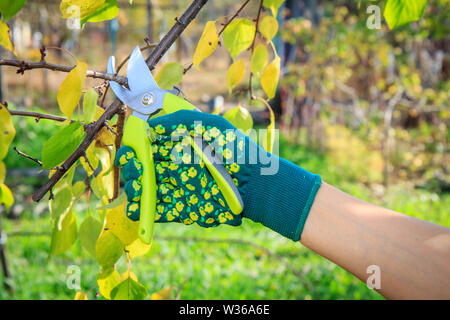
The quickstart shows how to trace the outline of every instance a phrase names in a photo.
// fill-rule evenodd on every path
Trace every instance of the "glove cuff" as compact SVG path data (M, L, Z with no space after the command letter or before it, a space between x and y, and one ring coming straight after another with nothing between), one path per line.
M270 175L261 175L261 166L254 166L248 182L244 209L243 216L257 222L294 241L299 241L307 218L316 195L321 185L321 176L313 174L294 164L279 157L279 167L277 173Z

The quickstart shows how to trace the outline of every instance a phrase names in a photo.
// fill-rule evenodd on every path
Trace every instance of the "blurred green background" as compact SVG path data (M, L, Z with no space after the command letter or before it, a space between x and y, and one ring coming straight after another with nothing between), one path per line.
M286 2L279 15L280 31L275 41L283 63L283 72L277 97L271 101L280 131L279 155L321 176L323 180L357 197L415 217L450 227L449 165L448 144L450 69L449 2L444 0L429 0L422 20L390 31L383 21L380 30L367 27L367 6L373 3L383 8L384 1L343 1L297 0ZM242 227L234 228L226 226L210 229L175 224L157 225L154 245L148 254L133 261L133 271L151 293L170 286L181 299L383 299L380 295L345 271L296 243L286 239L246 219ZM92 299L97 291L96 278L99 268L94 259L82 249L79 241L65 254L48 259L51 228L47 202L33 203L30 194L46 181L47 174L30 161L10 150L5 162L7 169L6 183L14 193L15 203L9 214L2 210L2 226L7 235L6 255L12 277L6 281L15 289L13 295L1 286L0 299L72 299L76 293L66 286L68 265L81 267L81 288ZM90 69L105 70L108 56L112 54L123 58L148 34L152 42L160 39L187 5L186 1L152 1L151 11L146 0L135 0L132 6L123 0L118 18L113 22L88 23L82 31L69 30L59 15L58 1L30 1L11 23L18 57L29 60L40 60L39 47L43 45L67 48L81 60L88 62ZM183 79L181 87L191 101L206 112L218 106L225 110L240 103L251 111L257 126L267 124L268 114L260 105L226 93L226 71L231 59L221 47L203 63L201 71L191 70ZM44 70L32 70L16 76L14 68L2 67L2 100L7 100L10 108L60 114L56 101L56 92L65 75ZM177 60L188 66L206 20L222 19L236 10L241 3L235 0L209 2L160 64ZM13 117L17 133L12 145L39 159L43 144L59 127L55 122L30 118ZM59 51L49 50L48 61L70 65L71 58ZM258 1L252 1L241 15L252 17L256 15ZM75 209L80 222L86 215L86 206L82 202ZM126 262L121 259L117 268L122 272L126 270ZM89 78L86 87L102 83ZM81 171L76 174L76 180L84 179ZM261 89L255 86L255 93L263 95ZM105 104L113 99L110 93Z

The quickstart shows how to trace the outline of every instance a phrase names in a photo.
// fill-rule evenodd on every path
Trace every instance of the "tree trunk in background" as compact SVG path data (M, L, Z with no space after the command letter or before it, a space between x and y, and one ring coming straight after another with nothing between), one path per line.
M150 42L154 42L155 40L155 36L153 26L153 7L152 0L147 0L146 6L147 8L147 36Z

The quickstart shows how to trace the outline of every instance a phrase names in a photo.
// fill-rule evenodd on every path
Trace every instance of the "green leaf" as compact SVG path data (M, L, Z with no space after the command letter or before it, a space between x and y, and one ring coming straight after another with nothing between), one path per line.
M14 198L12 193L8 187L4 184L2 184L4 183L0 184L0 204L4 204L7 212L10 208L14 202Z
M252 117L250 113L247 109L240 106L230 109L222 116L226 119L236 127L245 133L247 131L253 128L253 121Z
M255 47L255 48L251 58L251 64L250 68L252 73L257 77L259 78L261 75L268 62L268 52L265 46L261 44L260 44Z
M83 103L83 114L85 123L89 123L93 121L95 117L96 113L98 96L97 92L93 89L89 88L85 94L84 96Z
M77 230L76 219L74 214L72 210L71 210L60 217L58 224L57 222L53 228L51 243L50 254L51 255L59 254L63 253L71 247L75 241L77 236Z
M49 169L57 166L63 162L68 156L73 153L80 144L84 138L85 134L83 127L80 122L73 122L57 131L57 133L50 138L44 145L42 151L42 165L43 169Z
M104 269L108 269L114 266L117 261L122 255L124 251L124 246L122 242L109 230L104 229L97 240L95 249L96 253L96 259L100 266Z
M117 0L106 0L104 4L99 8L91 14L88 15L80 20L81 26L82 26L87 22L99 22L113 19L118 16L119 10Z
M198 43L193 57L193 65L199 70L199 64L207 57L212 53L213 53L217 46L219 40L216 28L215 21L208 21L205 26L204 30Z
M0 160L4 159L8 152L9 147L15 136L16 132L12 121L10 113L4 105L0 104Z
M425 8L428 0L387 0L384 10L384 16L387 22L390 29L393 29L411 22L419 20L423 14Z
M273 98L275 96L276 90L278 84L280 71L280 63L281 63L280 59L277 55L274 60L266 67L261 77L260 81L263 89L267 95L269 99Z
M49 208L51 217L53 221L59 221L60 216L67 212L67 211L71 210L72 200L73 198L71 190L67 188L63 188L56 192L55 193L53 199L49 201Z
M119 273L114 269L111 268L103 271L97 275L97 282L99 287L99 291L102 295L104 297L107 299L111 299L111 292L121 281L121 277Z
M278 21L272 16L265 16L262 20L259 27L259 30L264 37L269 41L277 34L278 30Z
M79 232L79 236L82 247L88 251L93 257L96 257L96 243L102 230L102 224L96 219L89 215L83 222L80 227Z
M125 204L126 202L126 195L125 193L121 193L116 199L109 203L105 205L97 207L97 210L102 210L113 209L120 206Z
M181 82L184 70L182 64L178 62L169 62L164 65L159 72L155 78L155 80L161 89L172 89L174 85L178 85Z
M128 277L124 280L111 291L111 298L114 300L144 300L148 294L147 289L141 284L137 282L130 277Z
M244 60L240 59L235 61L234 61L232 65L229 68L227 72L227 84L229 89L229 93L231 93L234 87L236 87L243 78L245 74L245 65Z
M283 4L285 0L263 0L263 5L271 10L273 16L276 18L279 7Z
M3 20L8 20L11 18L20 11L25 4L26 4L27 0L0 0L0 11Z
M246 18L239 18L232 21L225 29L223 33L223 38L225 46L230 53L233 59L234 59L244 50L250 47L253 41L255 34L255 27L254 23L250 20Z

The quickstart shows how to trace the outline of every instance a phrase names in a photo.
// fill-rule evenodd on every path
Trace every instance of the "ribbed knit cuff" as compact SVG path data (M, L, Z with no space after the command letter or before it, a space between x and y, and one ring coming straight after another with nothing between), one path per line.
M299 241L305 223L318 190L321 185L321 179L319 175L313 174L294 164L279 157L279 167L278 172L272 175L262 175L258 166L254 166L248 182L244 209L243 216L257 222L294 241Z

